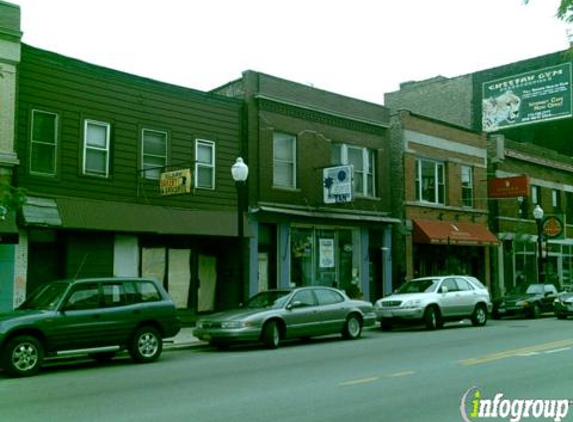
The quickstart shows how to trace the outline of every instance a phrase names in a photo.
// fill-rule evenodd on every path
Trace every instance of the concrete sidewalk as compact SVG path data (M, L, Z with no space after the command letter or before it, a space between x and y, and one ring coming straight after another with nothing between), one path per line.
M183 348L188 347L199 346L203 346L209 343L200 340L193 336L192 332L194 327L182 327L179 333L174 337L164 339L163 343L164 345L164 349Z

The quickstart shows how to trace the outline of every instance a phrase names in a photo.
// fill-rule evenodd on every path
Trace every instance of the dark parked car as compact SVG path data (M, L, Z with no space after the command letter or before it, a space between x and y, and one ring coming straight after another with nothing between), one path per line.
M342 291L327 287L302 287L291 290L273 290L262 292L254 296L240 309L214 314L199 320L194 331L196 337L216 346L224 347L232 343L244 341L262 342L269 348L277 348L282 339L303 338L340 333L344 338L353 339L360 337L363 327L375 325L375 316L371 302L350 299Z
M96 359L111 359L118 350L126 349L136 362L154 362L162 353L162 338L175 336L181 328L174 304L164 289L155 280L135 278L96 278L90 279L65 280L46 283L37 290L15 311L0 313L0 364L9 376L30 376L38 372L45 358L71 353L89 354Z
M554 312L557 318L561 319L565 319L569 316L573 315L573 292L566 292L557 296L554 300L553 304L554 308Z
M555 299L559 294L556 288L553 284L547 284L535 283L526 285L518 285L505 296L494 300L492 316L495 319L499 319L504 316L515 316L519 315L534 318L539 317L541 313L548 312L553 312L553 304Z

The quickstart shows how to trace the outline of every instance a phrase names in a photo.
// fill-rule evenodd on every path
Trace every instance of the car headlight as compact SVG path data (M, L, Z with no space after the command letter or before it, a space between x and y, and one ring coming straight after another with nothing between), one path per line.
M555 298L554 301L554 303L560 303L561 302L560 298Z
M420 307L421 302L418 298L417 300L409 300L405 302L404 303L402 306L404 308L416 308Z
M530 306L530 303L527 301L520 301L516 302L516 305L519 306L526 307Z
M226 329L238 329L246 327L251 324L250 323L243 321L225 321L221 323L221 328Z

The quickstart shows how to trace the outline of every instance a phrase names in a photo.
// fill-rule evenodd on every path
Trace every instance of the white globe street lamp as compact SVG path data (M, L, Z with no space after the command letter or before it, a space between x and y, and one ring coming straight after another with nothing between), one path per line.
M238 252L239 261L238 270L239 278L243 292L247 287L245 284L245 273L244 268L245 254L243 218L243 212L245 208L244 203L245 196L244 189L248 175L249 169L241 157L238 157L231 168L231 173L237 189L237 216L238 238L239 254Z

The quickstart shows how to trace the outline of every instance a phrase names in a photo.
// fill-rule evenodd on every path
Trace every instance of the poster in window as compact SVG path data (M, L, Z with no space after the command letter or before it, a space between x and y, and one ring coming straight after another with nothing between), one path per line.
M334 240L330 239L320 238L319 241L319 264L320 268L334 268Z

